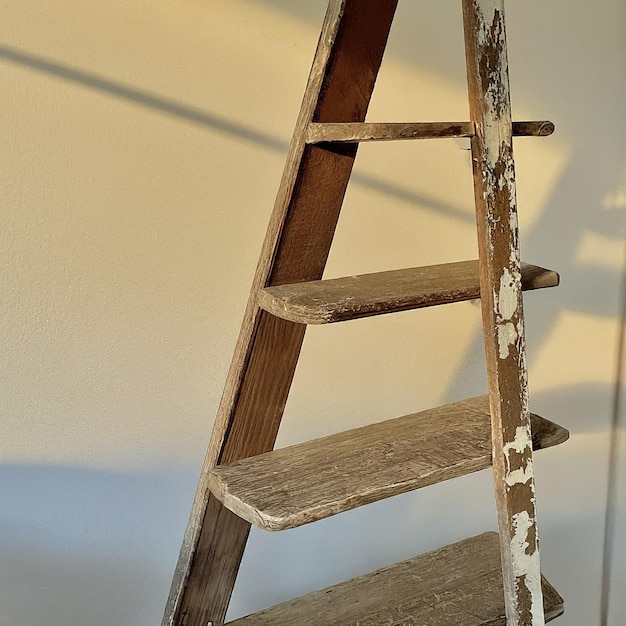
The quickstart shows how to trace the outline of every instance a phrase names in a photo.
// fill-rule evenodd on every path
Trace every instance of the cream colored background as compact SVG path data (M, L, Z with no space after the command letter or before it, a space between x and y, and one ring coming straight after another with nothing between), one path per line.
M2 313L0 480L0 625L93 626L158 624L190 505L325 8L325 0L51 0L0 0L1 160L2 202L0 214ZM536 469L544 572L566 598L565 626L598 624L609 427L615 390L626 189L624 102L626 8L622 0L508 2L509 49L515 119L554 119L558 130L552 138L516 140L523 258L561 271L561 288L526 295L531 409L565 425L573 434L568 444L537 455ZM309 330L278 442L283 445L484 392L485 385L478 307L468 303ZM490 475L485 471L280 534L252 533L230 610L232 617L495 527ZM467 141L447 141L362 146L333 247L327 277L470 258L476 254ZM369 120L467 120L460 3L403 0L370 110ZM623 624L626 549L624 444L611 625Z

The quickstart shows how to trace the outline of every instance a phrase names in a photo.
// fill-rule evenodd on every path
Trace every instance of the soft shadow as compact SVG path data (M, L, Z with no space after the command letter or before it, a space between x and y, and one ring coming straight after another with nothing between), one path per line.
M0 573L0 625L5 626L44 624L48 626L131 624L135 626L152 626L159 623L192 497L193 476L179 470L140 474L123 474L44 466L6 465L0 468L0 491L3 505L0 514L0 552L3 558Z
M74 83L86 88L101 92L204 127L279 153L286 155L289 145L286 141L222 116L195 108L183 103L100 76L28 53L8 46L0 46L0 59ZM406 202L412 203L424 208L447 214L464 221L472 219L463 208L442 202L426 195L417 193L412 190L395 185L375 176L355 173L352 179L353 183Z
M85 88L105 93L111 96L132 102L168 115L224 133L269 149L283 152L287 150L287 143L260 131L225 118L190 106L186 104L103 77L53 61L7 46L0 46L0 59L77 84Z

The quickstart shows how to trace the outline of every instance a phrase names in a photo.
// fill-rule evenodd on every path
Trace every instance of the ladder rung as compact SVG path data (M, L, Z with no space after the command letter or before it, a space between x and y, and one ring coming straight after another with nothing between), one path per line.
M488 396L474 398L306 442L214 468L209 472L208 485L213 494L229 509L247 521L266 530L284 530L322 519L379 500L486 468L491 465L491 434ZM567 430L543 418L532 415L533 448L540 449L563 443L569 437Z
M505 626L504 599L498 534L489 532L434 551L290 601L231 622L226 626L379 626L383 624L412 624L430 626ZM543 601L546 622L563 614L563 600L546 579L542 577Z
M333 279L280 285L266 288L260 291L258 297L259 306L276 316L293 322L305 324L322 324L361 318L375 315L474 299L480 296L479 284L478 261L474 260L397 270ZM556 272L528 264L522 264L522 289L527 290L557 286L560 278Z
M309 144L329 142L345 142L352 143L359 142L438 138L446 138L471 137L475 135L474 122L424 122L422 123L309 123L306 140ZM554 124L549 121L525 121L521 122L513 122L513 136L548 136L554 132Z

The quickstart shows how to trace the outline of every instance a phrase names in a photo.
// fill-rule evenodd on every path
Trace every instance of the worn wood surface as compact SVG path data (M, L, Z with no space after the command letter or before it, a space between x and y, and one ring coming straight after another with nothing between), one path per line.
M267 530L282 530L302 525L379 500L486 468L491 465L491 440L488 396L482 396L310 441L214 468L209 474L209 488L225 506L249 522ZM533 449L541 449L564 442L568 437L568 431L538 416L533 416Z
M511 113L503 0L463 0L463 6L468 82L471 120L475 123L476 134L471 140L481 273L481 296L492 425L494 482L500 534L507 626L540 626L544 624L535 501L530 420L528 398L514 165L512 149Z
M505 626L503 594L497 533L486 533L371 573L231 622L230 626ZM546 622L563 613L563 600L550 584L543 578Z
M311 123L307 130L306 142L312 144L333 142L344 142L348 143L361 142L460 137L472 137L475 133L474 122L432 122L410 123L365 123ZM542 137L550 135L554 130L554 124L549 121L526 121L522 122L513 122L513 135Z
M301 324L319 324L330 323L478 298L480 294L479 269L477 260L397 270L326 280L281 285L264 289L259 295L259 305L274 315ZM528 290L557 286L560 278L556 272L528 264L522 264L522 289Z
M528 121L512 122L512 135L521 137L525 136L534 137L547 137L554 133L555 127L553 122L547 120L543 121Z
M356 145L348 145L332 151L305 144L305 132L310 122L359 122L364 120L395 10L396 0L331 0L326 16L271 219L255 276L248 305L222 397L163 619L163 626L220 626L223 622L250 526L226 510L208 491L207 474L210 467L272 450L306 327L276 318L258 308L257 293L264 287L285 283L319 279L322 274L356 153Z

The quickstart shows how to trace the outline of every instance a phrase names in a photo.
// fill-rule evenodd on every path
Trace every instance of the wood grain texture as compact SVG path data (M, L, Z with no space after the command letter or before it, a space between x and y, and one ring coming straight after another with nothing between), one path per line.
M554 123L545 119L544 121L528 121L512 122L512 133L514 137L532 136L533 137L547 137L554 133L555 129Z
M463 626L506 626L504 608L498 537L496 533L486 533L322 590L246 617L229 622L229 626ZM542 579L546 621L550 621L563 613L563 600L550 584Z
M463 7L470 113L477 132L471 140L481 279L481 298L492 425L494 483L500 535L507 626L542 626L544 622L535 500L530 419L529 415L514 163L513 159L511 111L503 0L463 0Z
M330 121L359 122L364 120L388 36L396 4L396 0L331 0L328 9L255 276L249 300L218 412L162 622L163 626L220 626L223 622L250 526L229 512L208 492L207 475L211 467L271 450L276 437L306 327L269 315L257 306L257 293L264 287L285 283L319 279L322 274L356 153L355 144L331 152L305 143L305 133L309 123Z
M308 126L306 138L307 143L313 144L320 143L347 143L420 139L466 137L471 137L475 135L475 130L473 122L419 122L407 123L366 122L362 123L312 123ZM513 122L513 135L543 137L550 135L554 130L554 123L547 121L526 121L522 122Z
M310 441L214 468L209 473L209 489L229 509L249 522L266 530L284 530L312 522L379 500L483 469L491 465L491 434L488 396L482 396ZM541 449L564 442L569 435L566 430L538 416L532 416L534 450Z
M452 263L389 271L334 279L288 284L266 288L259 293L258 304L273 315L302 324L324 324L413 309L473 299L480 297L480 286L478 261L464 261ZM522 289L528 290L557 286L560 278L556 272L532 265L522 264Z

